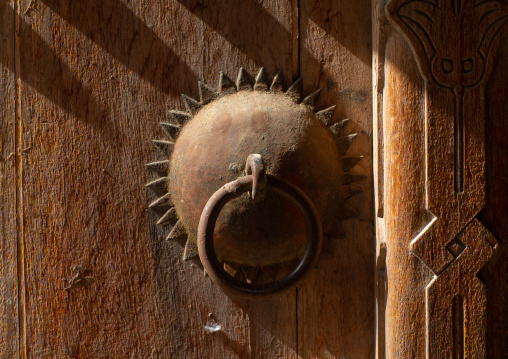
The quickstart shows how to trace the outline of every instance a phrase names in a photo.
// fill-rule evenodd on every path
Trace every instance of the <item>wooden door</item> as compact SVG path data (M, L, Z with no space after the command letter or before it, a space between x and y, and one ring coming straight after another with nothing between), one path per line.
M152 0L7 0L0 3L0 160L1 206L0 255L0 358L508 358L508 191L507 25L507 0L361 0L353 1L277 0L244 1ZM157 215L146 207L156 198L144 185L156 177L144 165L156 157L151 140L162 136L158 123L164 121L167 109L184 109L180 93L197 98L199 79L216 87L219 70L233 79L242 66L253 76L263 66L271 79L280 70L286 86L301 76L305 95L321 88L320 108L335 106L334 122L350 118L345 131L358 134L346 155L363 158L351 168L361 192L347 201L358 215L346 220L324 239L322 253L315 270L297 289L266 301L239 300L225 294L205 276L198 262L182 260L182 242L165 240L170 229L156 227Z
M0 2L0 64L1 177L0 358L370 358L374 357L374 253L372 157L371 32L371 1L196 1L89 0L85 1L43 0L13 0ZM215 86L219 70L233 78L242 66L253 75L263 66L271 77L281 70L286 86L301 75L305 94L321 87L320 108L336 105L334 120L350 119L347 131L359 133L347 154L364 157L353 169L364 178L359 184L363 192L349 201L359 214L343 223L343 232L325 239L321 258L309 279L295 290L269 301L234 300L225 294L192 262L183 262L181 243L164 241L168 232L155 226L156 216L146 206L155 198L143 187L153 176L144 165L156 156L150 140L161 136L159 125L168 109L183 109L180 93L198 97L198 79ZM221 329L211 333L205 329L208 324Z

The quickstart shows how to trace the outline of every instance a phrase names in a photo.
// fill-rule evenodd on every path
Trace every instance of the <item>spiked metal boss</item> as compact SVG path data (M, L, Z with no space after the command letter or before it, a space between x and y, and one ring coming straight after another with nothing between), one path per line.
M169 110L166 121L160 124L167 138L153 141L161 156L158 161L146 164L148 168L160 177L146 185L160 197L148 206L160 215L157 225L172 226L167 240L184 239L186 243L183 258L187 260L197 255L196 234L196 214L200 213L209 196L223 184L241 175L243 163L235 158L245 158L242 153L256 153L264 151L263 155L268 161L267 168L303 189L315 203L322 218L324 233L331 237L345 236L341 221L354 217L358 213L347 203L350 198L361 193L361 189L354 186L355 182L363 180L364 176L350 172L362 157L347 156L348 149L358 135L344 133L350 119L335 120L334 115L335 105L316 112L320 93L319 89L306 96L302 95L302 79L297 79L285 92L281 73L275 74L270 85L266 71L262 67L253 81L245 69L241 68L235 82L220 72L217 87L198 82L199 101L182 94L186 112ZM300 250L287 251L288 245L280 245L280 252L257 259L252 250L226 250L219 237L216 241L217 253L226 271L236 278L250 282L273 280L289 270L298 257ZM236 223L239 213L253 213L245 201L238 201L239 210L225 209L223 222L217 230L221 233L240 232ZM263 210L273 216L282 211L281 225L287 220L285 203L278 203ZM254 232L259 237L263 231L255 226L244 229L245 233ZM292 113L294 117L283 118L285 113ZM223 151L223 158L214 152ZM301 124L302 134L295 135L299 130ZM285 153L273 155L279 150ZM273 229L278 233L284 233L279 229ZM294 116L301 116L301 122ZM239 252L238 258L232 255ZM329 143L334 143L333 150Z

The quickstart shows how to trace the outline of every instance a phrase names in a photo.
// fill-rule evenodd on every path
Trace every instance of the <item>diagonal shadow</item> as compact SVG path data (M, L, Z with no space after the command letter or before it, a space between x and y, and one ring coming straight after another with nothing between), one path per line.
M106 114L92 94L91 89L86 88L73 73L68 65L60 59L57 53L32 29L30 25L20 17L19 40L19 48L24 52L20 58L20 67L19 72L21 80L61 108L78 118L84 119L93 126L102 126ZM0 46L0 64L6 67L14 74L15 68L14 48L8 49ZM19 15L5 1L0 6L0 18L7 18L14 19Z
M259 67L267 67L266 60L278 56L287 57L286 53L280 56L280 52L288 49L287 44L292 44L292 35L281 25L279 21L256 1L222 1L218 2L211 0L178 0L189 12L198 17L214 31L218 33L227 41L242 52Z
M180 95L179 89L170 81L174 73L178 73L180 78L186 78L187 83L195 84L198 79L193 70L171 49L139 18L127 7L121 2L117 0L89 0L85 1L41 0L44 4L87 37L128 68L150 83L160 91L176 95Z
M279 45L293 42L292 34L282 26L278 20L257 1L244 1L240 3L232 1L218 3L208 0L177 0L192 13L197 16L234 46L243 52L259 66L270 67L260 59L266 60L266 53L273 54L280 53L281 49ZM356 57L371 68L371 43L361 43L361 39L370 38L371 26L371 14L370 1L356 1L355 6L342 6L335 2L302 2L300 31L305 30L305 22L313 21ZM320 64L303 45L300 49L300 56L312 62L312 66L320 67ZM361 21L362 27L358 28L357 14L364 14L370 21Z
M289 67L280 68L282 58L287 56L287 44L297 45L298 40L292 33L292 29L284 27L259 1L224 1L216 2L209 0L176 0L232 45L243 53L259 67L264 66L268 73L274 74L281 69L285 74L289 74ZM300 38L303 39L309 21L313 21L336 41L361 62L371 68L371 44L363 39L370 38L371 24L370 0L358 0L354 6L347 5L342 8L334 2L322 2L302 1L300 7ZM301 69L292 69L294 74L303 71L311 73L302 74L305 93L309 93L319 86L322 90L318 108L324 107L331 101L338 101L337 115L344 111L343 106L344 97L348 98L350 94L336 94L341 90L334 86L327 71L324 67L324 60L317 58L300 39L299 60ZM361 29L357 29L357 24L354 20L357 16L356 11L365 15L370 21L363 21ZM359 91L355 94L358 100L363 100L368 93ZM289 85L291 79L285 78L285 86ZM294 54L289 54L290 59Z
M287 53L292 49L288 44L296 45L291 29L286 29L260 2L251 0L238 2L234 1L192 0L177 0L181 4L193 14L198 17L214 31L219 34L234 47L241 51L245 56L259 67L265 67L268 73L274 74L281 69L283 76L288 76L291 70L295 73L300 69L280 68L286 58L292 61L293 53ZM310 54L306 54L314 66L319 69L321 64ZM296 80L285 77L286 87L290 85L290 81ZM307 53L306 49L300 48L301 53Z
M340 1L306 1L302 2L301 15L301 28L307 27L307 22L312 21L345 48L352 54L370 68L372 65L371 42L365 42L365 39L371 39L371 0L357 0L355 1L347 1L347 6L342 5ZM363 21L357 21L361 17Z

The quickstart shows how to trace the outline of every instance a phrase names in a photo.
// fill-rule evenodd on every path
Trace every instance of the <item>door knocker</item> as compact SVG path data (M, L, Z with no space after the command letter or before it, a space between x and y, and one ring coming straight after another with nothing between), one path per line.
M316 91L301 100L301 79L296 80L284 93L281 75L277 74L269 87L265 70L261 69L253 82L245 69L240 69L236 83L220 72L217 89L199 81L199 101L182 94L186 111L168 111L167 122L160 123L170 140L153 140L154 145L164 156L162 160L147 164L148 168L159 174L159 178L147 184L160 197L148 206L162 215L156 224L173 226L167 240L186 239L183 259L190 259L198 255L210 278L225 290L240 296L256 298L269 296L292 287L314 266L319 256L322 235L337 236L341 220L350 218L356 214L346 202L348 198L361 192L351 183L362 177L348 173L362 157L347 157L346 153L357 134L342 134L348 120L333 121L334 106L314 113L320 92Z

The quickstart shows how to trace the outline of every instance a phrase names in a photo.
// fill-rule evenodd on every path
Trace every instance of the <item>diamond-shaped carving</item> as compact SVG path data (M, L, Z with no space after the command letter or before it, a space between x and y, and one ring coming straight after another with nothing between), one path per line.
M456 237L449 243L448 243L446 247L449 252L456 258L463 252L466 247L464 243L463 243Z

